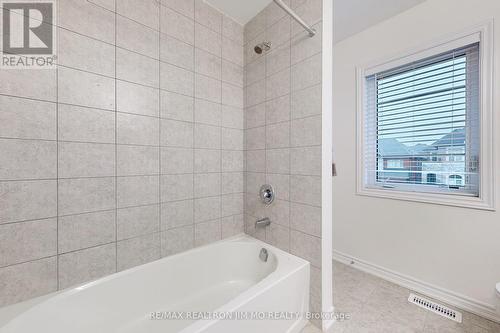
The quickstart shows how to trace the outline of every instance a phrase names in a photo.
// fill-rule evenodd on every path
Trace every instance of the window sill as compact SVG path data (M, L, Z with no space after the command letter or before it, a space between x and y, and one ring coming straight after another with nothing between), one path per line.
M357 195L389 199L415 202L439 205L452 206L464 208L494 211L496 210L492 202L477 197L448 194L415 192L403 191L396 189L370 188L357 189Z

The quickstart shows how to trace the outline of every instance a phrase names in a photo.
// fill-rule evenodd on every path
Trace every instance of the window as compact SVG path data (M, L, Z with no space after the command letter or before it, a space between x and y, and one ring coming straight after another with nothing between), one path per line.
M386 168L389 169L403 169L404 167L404 160L399 159L395 160L394 159L391 159L387 160Z
M358 71L362 102L358 108L361 135L358 140L359 178L358 193L392 198L458 205L463 201L472 206L492 206L489 195L492 190L483 177L491 174L491 156L483 145L491 140L491 133L484 124L485 119L491 119L491 110L482 110L486 99L491 93L491 85L487 84L485 67L489 65L482 53L485 49L482 39L484 31L448 42L396 60Z

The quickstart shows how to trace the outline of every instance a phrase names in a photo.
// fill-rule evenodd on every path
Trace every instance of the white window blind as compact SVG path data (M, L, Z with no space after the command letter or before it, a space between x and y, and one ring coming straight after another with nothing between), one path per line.
M435 192L475 196L479 195L480 102L479 85L480 79L479 42L451 51L366 77L365 87L364 136L364 178L365 186L370 187L423 192Z

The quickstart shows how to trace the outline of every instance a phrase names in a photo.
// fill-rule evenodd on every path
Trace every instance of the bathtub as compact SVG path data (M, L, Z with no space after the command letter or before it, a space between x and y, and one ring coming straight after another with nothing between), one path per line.
M309 298L309 262L245 235L241 235L194 249L102 278L86 284L12 306L0 309L0 333L48 332L53 333L109 333L113 332L128 333L171 333L175 332L186 333L206 332L211 333L300 332L307 322L304 313L308 312ZM258 257L262 248L268 249L268 259L265 263Z

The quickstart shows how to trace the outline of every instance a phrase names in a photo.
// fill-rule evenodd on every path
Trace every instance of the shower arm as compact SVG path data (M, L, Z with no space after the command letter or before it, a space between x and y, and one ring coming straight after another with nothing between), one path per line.
M316 34L316 30L314 29L310 26L301 18L289 7L281 0L273 0L276 4L286 12L303 27L308 32L310 37L312 37Z

